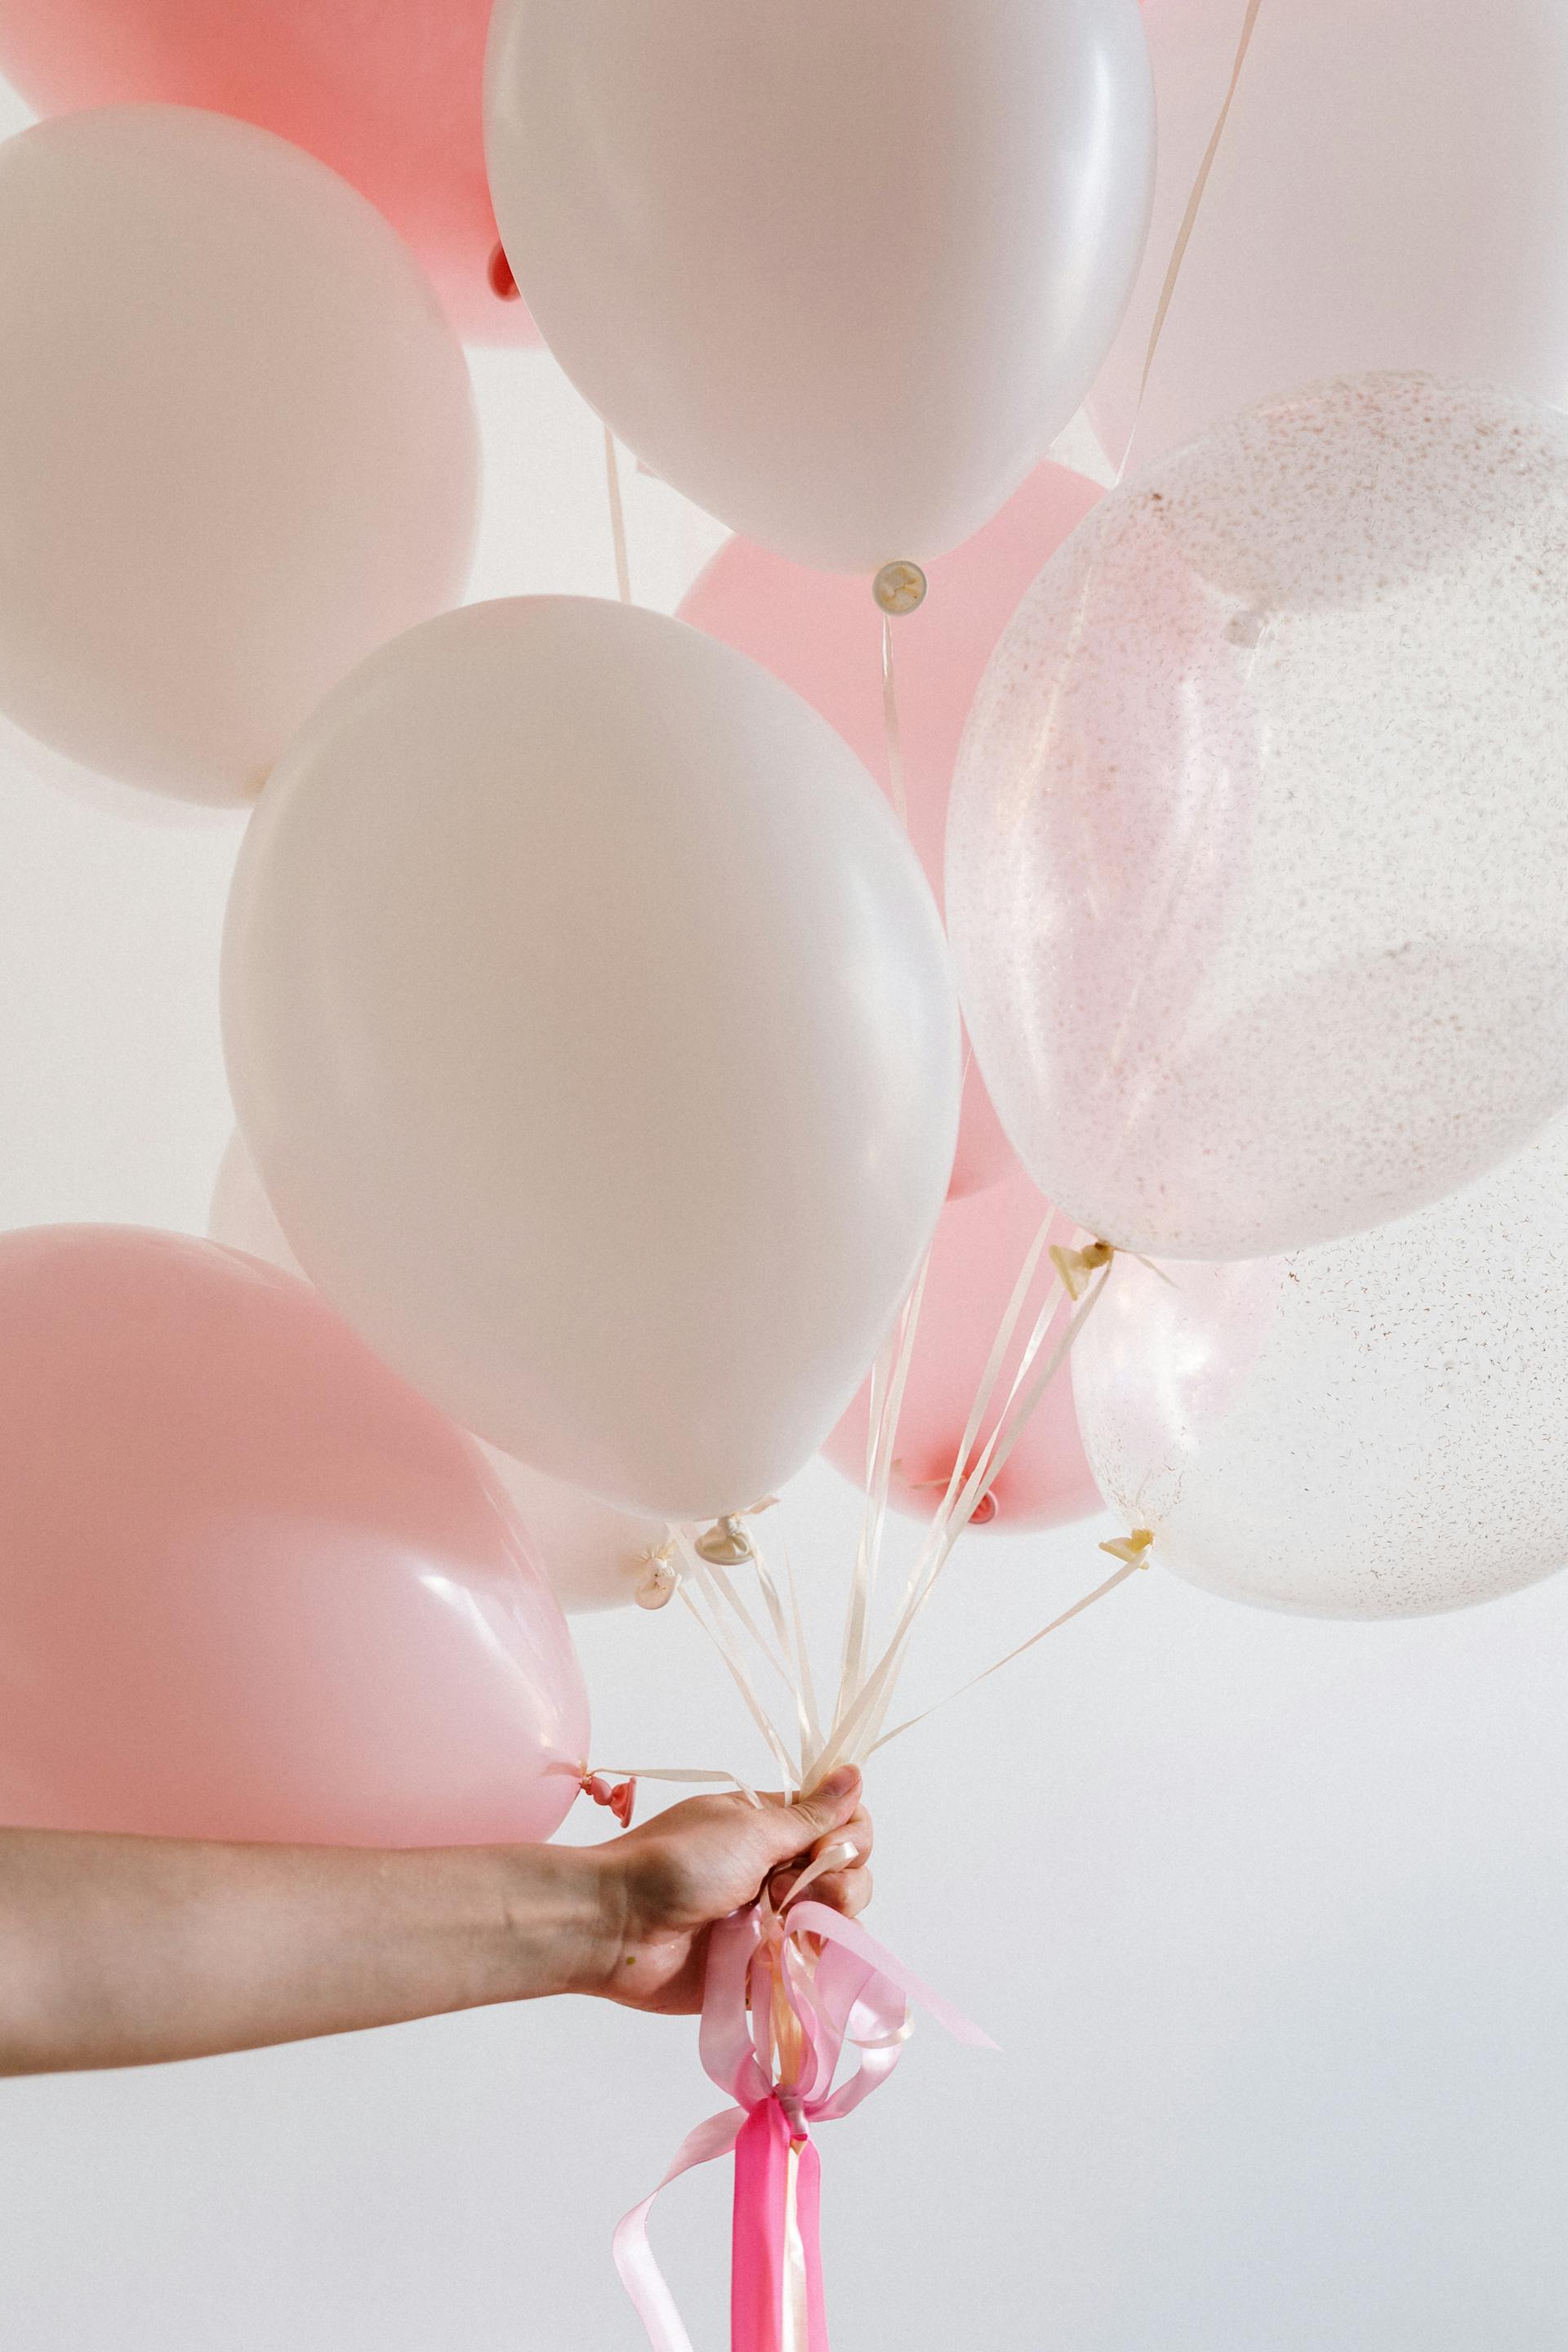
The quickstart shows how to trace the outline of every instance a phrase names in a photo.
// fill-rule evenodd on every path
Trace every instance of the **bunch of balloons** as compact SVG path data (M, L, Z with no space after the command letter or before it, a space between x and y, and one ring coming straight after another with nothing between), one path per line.
M1264 18L1173 290L1167 263L1236 38L1219 1L1113 0L807 0L783 13L713 0L508 0L485 7L395 0L371 42L305 5L0 1L0 63L47 118L0 149L0 718L46 754L163 799L247 812L220 974L225 1045L239 1129L204 1243L102 1229L0 1242L0 1657L27 1662L0 1734L0 1794L15 1819L263 1835L415 1838L547 1834L586 1770L584 1697L560 1609L668 1598L685 1531L742 1517L820 1451L928 1518L964 1458L974 1391L1079 1334L1069 1301L996 1346L1020 1260L1092 1237L1111 1271L1073 1360L979 1497L979 1522L1040 1528L1110 1503L1182 1574L1272 1604L1372 1612L1457 1605L1562 1565L1568 1534L1552 1424L1568 1051L1568 440L1563 47L1542 1L1341 0ZM616 435L734 531L674 618L563 595L463 604L480 483L463 337L519 339L530 323ZM876 1362L923 1265L922 1328L887 1460ZM1085 397L1109 452L1145 461L1107 495L1047 456Z

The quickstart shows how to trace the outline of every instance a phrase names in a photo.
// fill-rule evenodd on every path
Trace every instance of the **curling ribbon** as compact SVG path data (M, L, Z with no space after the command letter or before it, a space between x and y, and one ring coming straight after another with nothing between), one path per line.
M652 2254L646 2225L658 2190L689 2169L733 2152L735 2158L731 2296L731 2352L828 2352L818 2238L819 2168L812 2127L848 2114L893 2072L909 2031L910 2002L921 2006L962 2042L990 2049L996 2046L857 1925L817 1901L795 1899L781 1912L765 1891L757 1904L717 1924L710 1940L699 2050L706 2073L735 2103L690 2133L658 2189L621 2221L613 2240L616 2266L656 2352L691 2352L690 2339ZM859 2067L835 2088L835 2078L847 2044L859 2051ZM829 1853L797 1882L797 1893L836 1857Z

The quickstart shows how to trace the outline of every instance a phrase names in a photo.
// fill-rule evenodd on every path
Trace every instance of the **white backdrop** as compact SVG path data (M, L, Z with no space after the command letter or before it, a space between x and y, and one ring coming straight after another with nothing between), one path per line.
M922 2028L891 2086L825 2140L829 2300L840 2352L1555 2352L1568 2336L1561 2211L1568 2178L1568 2048L1562 1956L1568 1931L1568 1579L1479 1612L1392 1628L1316 1625L1243 1612L1149 1574L892 1752L871 1781L879 1830L877 1930L1004 2044L1001 2058L959 2051ZM609 2227L655 2181L686 2127L713 2104L688 2028L580 2002L539 2005L147 2074L0 2084L0 2346L37 2352L629 2352L641 2341L608 2264ZM0 772L0 1223L110 1217L199 1229L229 1118L217 1048L214 964L234 829L136 825L11 763ZM542 355L479 362L490 477L476 592L613 589L598 428ZM578 1622L604 1763L736 1762L755 1769L754 1744L689 1622L678 1612ZM1098 1526L1037 1540L966 1539L918 1669L916 1695L933 1695L1099 1579ZM671 2191L655 2230L702 2352L723 2341L724 2184L716 2171ZM626 467L635 586L668 609L720 534ZM854 1499L831 1472L805 1476L774 1523L825 1596L854 1542Z

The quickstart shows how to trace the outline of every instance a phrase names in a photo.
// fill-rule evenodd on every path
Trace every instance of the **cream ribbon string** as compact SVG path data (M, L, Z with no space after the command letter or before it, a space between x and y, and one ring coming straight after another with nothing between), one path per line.
M1154 362L1187 250L1219 151L1250 47L1260 7L1260 0L1247 0L1228 84L1177 233L1156 307L1137 394L1132 420L1117 471L1117 482L1121 482L1128 468Z
M900 823L907 827L908 816L905 767L897 693L893 647L892 617L884 612L881 625L881 656L884 722L890 795Z
M604 439L607 498L618 597L623 604L631 604L628 549L617 449L614 431L606 425L604 428Z

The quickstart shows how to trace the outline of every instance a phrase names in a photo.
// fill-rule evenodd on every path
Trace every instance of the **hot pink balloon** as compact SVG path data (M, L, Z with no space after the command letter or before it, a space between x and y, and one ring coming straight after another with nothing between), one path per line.
M984 1369L1026 1256L1050 1207L1021 1173L974 1196L948 1202L936 1228L911 1364L896 1436L890 1500L910 1516L930 1517L945 1490ZM1007 1533L1056 1526L1102 1508L1081 1444L1067 1368L1047 1388L991 1489L975 1522ZM869 1404L868 1381L833 1432L824 1450L830 1462L857 1482L864 1484ZM1027 1339L1043 1289L1037 1285L1008 1356L982 1434L988 1433ZM1070 1244L1077 1228L1057 1214L1050 1241ZM1047 1346L1059 1339L1065 1307L1053 1325Z
M514 342L538 340L502 258L484 169L480 95L490 0L380 0L374 9L321 0L0 0L0 71L38 112L50 114L127 102L164 101L225 112L270 130L318 156L374 203L418 255L438 288L458 332L472 341Z
M174 1234L80 1225L21 1231L0 1237L0 1819L16 1825L230 1838L400 1845L541 1840L557 1829L576 1790L588 1742L587 1700L563 1618L461 1435L374 1357L307 1286L237 1253Z
M941 905L949 787L970 704L998 639L1039 570L1102 496L1098 484L1048 462L1039 467L993 520L964 544L929 566L929 593L920 609L892 624L896 681L910 835ZM746 653L810 702L847 740L874 776L889 784L881 663L882 617L863 578L811 572L738 536L721 547L680 604L679 617ZM961 1197L1016 1173L1017 1167L976 1069L970 1069L949 1197Z

